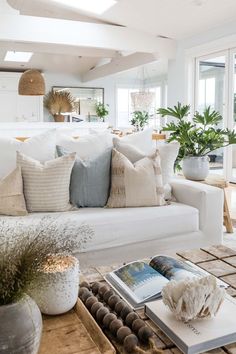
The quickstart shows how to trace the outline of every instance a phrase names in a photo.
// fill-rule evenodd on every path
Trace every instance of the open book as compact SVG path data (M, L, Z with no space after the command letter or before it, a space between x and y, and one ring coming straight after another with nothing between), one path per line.
M112 272L108 273L105 277L106 280L119 294L123 298L135 309L143 307L145 303L161 297L162 288L171 280L181 280L185 278L202 277L208 274L208 273L192 263L187 261L183 261L167 256L159 255L152 258L149 264L142 261L135 261L127 264ZM217 280L220 286L227 287L228 285L221 280Z

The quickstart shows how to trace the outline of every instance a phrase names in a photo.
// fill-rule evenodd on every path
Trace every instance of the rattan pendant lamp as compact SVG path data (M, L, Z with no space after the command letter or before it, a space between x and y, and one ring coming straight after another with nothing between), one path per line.
M23 95L36 96L45 95L45 83L43 75L37 70L33 69L29 69L31 70L27 70L21 75L18 86L18 91L19 95Z

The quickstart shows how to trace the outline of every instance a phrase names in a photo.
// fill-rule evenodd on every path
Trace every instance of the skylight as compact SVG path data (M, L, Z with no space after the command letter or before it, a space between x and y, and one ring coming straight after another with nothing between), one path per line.
M28 62L31 58L33 54L32 52L25 52L11 51L7 51L6 55L5 56L4 61L21 62Z
M117 3L117 0L51 0L53 1L71 7L99 15L103 13L113 6Z

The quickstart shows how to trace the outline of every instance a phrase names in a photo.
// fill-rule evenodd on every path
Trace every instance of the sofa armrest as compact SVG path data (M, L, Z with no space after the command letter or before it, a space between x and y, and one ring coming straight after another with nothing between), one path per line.
M176 179L171 180L172 191L173 195L176 199L177 202L189 205L198 209L199 211L199 228L211 239L214 244L222 243L223 231L223 191L222 189L207 185L199 182L195 182L183 179Z

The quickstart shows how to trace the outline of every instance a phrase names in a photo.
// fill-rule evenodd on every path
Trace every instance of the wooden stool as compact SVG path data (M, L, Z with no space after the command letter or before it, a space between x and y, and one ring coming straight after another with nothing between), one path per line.
M203 181L199 181L202 183L213 186L219 188L223 189L224 197L224 208L223 210L224 224L226 228L227 233L233 233L233 227L232 222L230 216L227 200L225 190L228 186L228 182L224 179L224 177L217 175L210 175Z

